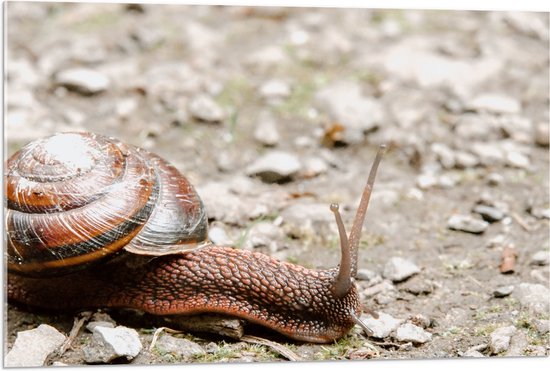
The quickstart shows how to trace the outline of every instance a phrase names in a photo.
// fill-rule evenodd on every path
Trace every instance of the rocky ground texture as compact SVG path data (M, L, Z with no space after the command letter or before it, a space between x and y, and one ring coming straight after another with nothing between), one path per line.
M96 131L151 150L172 161L193 183L204 200L211 223L210 239L257 251L312 268L331 268L339 262L338 232L328 205L339 201L346 224L350 223L377 146L386 142L390 148L380 167L360 249L358 284L363 302L381 314L377 320L363 316L375 334L366 340L357 329L331 345L300 344L251 328L251 334L266 338L304 360L395 359L549 355L549 319L549 16L545 13L326 9L156 5L21 3L7 3L7 74L6 151L9 155L28 141L57 131L78 130ZM156 326L132 321L116 313L100 311L86 315L43 313L7 305L7 362L16 365L115 363L158 364L189 362L285 361L288 357L277 347L194 333L157 332ZM69 347L63 347L75 320L83 325ZM37 349L32 355L20 349Z

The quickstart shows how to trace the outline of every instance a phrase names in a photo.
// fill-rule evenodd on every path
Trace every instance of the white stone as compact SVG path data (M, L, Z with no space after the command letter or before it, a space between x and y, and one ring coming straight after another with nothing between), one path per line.
M39 367L44 366L45 361L48 356L62 345L67 337L53 327L45 324L43 324L32 330L22 331L18 332L16 339L11 349L4 358L4 366L9 367Z
M405 323L397 328L395 336L396 340L403 342L411 342L417 344L422 344L427 342L431 340L432 334L426 331L420 327L409 323Z
M548 265L550 262L550 253L547 251L543 250L537 252L531 256L530 264L537 265L542 265L540 266Z
M477 96L470 102L469 107L477 111L486 111L494 113L507 114L518 114L521 110L521 105L519 101L511 97L503 95L497 94L486 93Z
M110 81L108 77L102 73L88 68L71 68L60 72L55 76L55 80L58 85L68 87L66 88L73 89L84 94L94 94L102 92L108 89L110 85Z
M375 100L365 96L361 91L361 86L356 83L345 81L339 81L321 89L315 96L315 102L319 109L328 115L331 119L344 127L343 137L343 141L347 143L358 143L362 141L365 133L373 130L379 126L383 120L384 114L382 108L379 103Z
M410 277L420 272L420 268L410 261L399 257L392 257L385 265L383 273L383 277L391 280L394 282L399 282L405 280Z
M93 327L93 338L92 343L87 345L84 349L84 356L87 363L108 363L118 358L123 357L130 361L139 354L143 347L136 330L122 326L118 326L114 328L99 326Z
M401 319L397 319L386 313L378 312L379 317L380 318L376 319L370 316L363 316L361 319L364 324L372 331L373 337L382 339L388 337L398 326L405 321Z
M545 286L541 284L524 283L520 283L516 288L512 294L520 303L524 307L537 314L547 314L550 309L550 290Z
M506 327L502 327L492 332L490 336L490 340L489 347L492 354L499 354L509 349L510 343L511 338L516 331L516 328L513 326Z
M192 98L189 103L188 106L189 113L195 118L202 121L209 122L221 122L225 117L225 113L223 109L208 95L201 94Z
M254 131L254 139L260 143L267 146L274 146L278 144L280 140L280 135L277 128L277 124L274 117L264 111L258 118L258 123Z
M264 181L270 183L275 182L289 178L293 176L301 170L301 164L297 156L287 152L274 150L261 156L246 168L246 174L249 175L259 176Z

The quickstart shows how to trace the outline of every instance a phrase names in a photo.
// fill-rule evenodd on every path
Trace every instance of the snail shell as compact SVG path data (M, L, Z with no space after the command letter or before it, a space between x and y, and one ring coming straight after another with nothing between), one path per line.
M164 255L195 248L207 239L207 219L203 204L194 188L177 169L155 154L123 143L115 139L91 133L61 133L29 143L8 160L5 177L7 205L6 223L9 271L30 275L54 275L68 273L117 254L121 249L143 255Z

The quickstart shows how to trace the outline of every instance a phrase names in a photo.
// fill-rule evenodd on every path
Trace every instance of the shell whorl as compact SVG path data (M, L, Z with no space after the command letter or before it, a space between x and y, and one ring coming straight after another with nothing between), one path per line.
M5 178L7 203L6 224L8 248L8 270L25 274L60 274L84 267L88 264L114 254L123 248L142 254L161 255L194 247L206 239L207 222L203 204L190 183L176 169L154 154L107 137L90 133L62 133L29 143L8 160Z

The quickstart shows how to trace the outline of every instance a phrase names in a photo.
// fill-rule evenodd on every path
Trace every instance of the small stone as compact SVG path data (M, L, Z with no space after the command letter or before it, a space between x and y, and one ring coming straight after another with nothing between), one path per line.
M455 166L458 168L463 169L473 168L479 164L479 160L477 157L470 153L462 151L456 151L454 155L455 162Z
M381 282L376 284L369 287L362 292L365 297L372 297L381 293L383 293L392 292L396 290L395 286L388 280L384 280Z
M396 340L403 342L411 342L415 344L422 344L427 342L431 340L432 334L417 326L410 323L405 323L397 328L395 336Z
M450 217L447 223L447 227L452 230L461 231L476 234L480 234L486 231L489 225L489 223L483 220L475 218L469 215L461 215L455 214Z
M293 154L281 151L271 151L262 156L247 167L246 174L250 176L257 176L267 183L275 183L289 180L301 170L301 164L298 158Z
M505 286L500 286L496 288L493 292L493 296L496 298L500 298L508 296L513 292L514 288L514 286L512 285L509 285Z
M275 120L271 115L266 113L262 113L259 118L258 123L254 132L254 139L260 143L266 146L274 146L278 144L280 140L280 135L277 129L277 124Z
M535 265L544 266L549 264L550 262L550 255L548 251L547 251L541 250L543 251L539 251L532 255L530 262L531 265Z
M339 81L323 88L315 96L315 102L319 109L326 113L332 121L337 123L344 128L341 139L344 143L349 144L358 143L362 142L365 134L376 129L381 123L383 119L383 113L382 108L378 102L363 95L360 84L344 81Z
M377 273L373 271L368 269L363 268L357 270L357 273L355 278L360 281L369 281L373 280L378 277L380 277Z
M420 272L420 268L419 268L412 262L408 260L404 259L400 257L392 257L385 265L383 273L383 277L391 280L394 282L399 282L403 281L412 276Z
M430 318L423 314L419 314L415 315L410 318L410 322L415 325L425 329L432 326L432 321Z
M83 348L85 362L94 364L99 363L108 363L116 359L123 358L129 361L136 357L140 353L142 346L138 333L133 329L121 326L114 328L96 326L93 331L92 342Z
M497 143L489 142L475 142L471 144L470 150L479 158L481 164L488 166L497 165L503 163L505 156L504 151L499 147Z
M438 183L438 179L435 175L430 173L425 173L427 174L422 174L417 177L416 182L417 186L421 189L424 190L431 188L437 185Z
M42 324L36 328L31 330L18 332L16 339L11 350L5 355L4 364L5 367L39 367L43 366L46 359L49 355L60 347L66 339L66 336L53 327L45 324Z
M507 327L502 327L492 332L490 336L490 340L489 347L492 354L499 354L504 352L509 349L511 337L512 337L516 331L516 328L513 326L509 326Z
M412 294L417 295L427 295L433 293L433 285L430 281L423 279L419 276L415 276L408 280L401 288L406 291Z
M538 208L534 207L536 208L531 208L529 212L530 212L531 215L538 219L550 219L550 208L545 209L541 208Z
M550 290L542 284L520 283L514 291L513 295L520 303L524 307L536 314L547 314L550 309L550 303L549 299L550 295Z
M506 162L509 166L522 169L528 168L530 166L530 162L529 157L521 153L516 151L511 151L513 152L507 152L506 155Z
M491 173L489 173L486 178L489 185L492 186L497 186L503 183L504 181L504 177L500 174L493 172Z
M550 332L550 320L539 319L535 319L534 322L533 322L536 329L541 335L544 335Z
M211 97L207 95L202 94L196 96L191 99L188 105L188 110L191 116L201 121L215 123L221 122L225 117L225 112Z
M309 157L304 160L303 167L303 175L307 177L313 177L322 174L326 173L328 170L328 166L326 162L322 158L316 157Z
M155 345L156 349L164 354L169 353L181 359L188 359L198 355L202 355L206 353L204 349L198 344L192 341L182 338L177 338L167 334L165 334L159 338Z
M548 123L540 123L536 125L535 130L535 143L540 146L544 147L548 147L549 146L550 138L549 127Z
M449 147L444 144L440 143L434 143L431 145L431 149L437 156L439 161L444 168L449 169L453 168L455 165L455 155L453 151Z
M280 100L288 97L291 93L291 89L288 83L281 80L277 80L273 79L275 80L270 80L264 83L260 88L260 95L265 98L269 100Z
M246 240L244 244L244 249L251 250L257 248L266 247L272 252L276 252L278 249L277 243L283 240L284 234L280 228L276 226L271 222L267 221L262 222L257 222L249 229Z
M503 114L515 114L521 112L521 105L519 101L513 98L504 95L496 94L488 94L482 94L477 96L470 102L469 107L477 111L486 111L494 113Z
M68 364L58 361L54 361L53 363L52 361L52 366L56 367L69 366Z
M479 204L474 207L473 212L474 212L480 215L486 221L490 223L496 222L501 220L503 219L505 215L503 211L495 207L485 205L481 204Z
M58 86L62 86L86 95L96 94L104 91L108 89L110 85L110 81L109 78L100 72L91 69L83 68L72 68L59 72L55 77L55 81Z
M388 337L398 326L405 321L401 319L397 319L386 313L378 312L378 320L370 316L362 316L361 319L364 324L371 330L373 334L372 336L380 339Z
M211 242L219 246L228 245L232 245L233 241L230 240L224 228L221 227L216 225L209 228L208 233L208 237Z
M485 357L482 353L476 350L467 350L462 356L462 357L467 358L480 358Z
M116 104L116 108L115 108L117 116L121 118L128 118L131 114L133 112L138 108L138 103L136 99L130 98L125 98L120 101Z
M115 327L115 324L111 322L105 321L91 321L86 325L86 329L91 332L93 332L96 326L104 327L113 328Z

